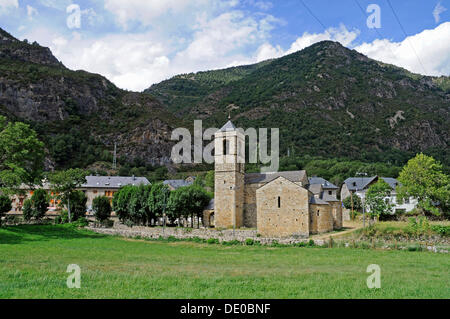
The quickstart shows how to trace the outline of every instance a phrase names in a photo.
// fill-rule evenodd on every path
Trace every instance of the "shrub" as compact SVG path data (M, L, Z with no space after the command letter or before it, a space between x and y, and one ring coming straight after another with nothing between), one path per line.
M239 245L243 244L239 241L237 240L233 240L231 241L224 241L223 240L222 245L229 246Z
M74 226L79 227L85 227L89 225L89 221L84 217L79 217L76 221L72 223Z
M214 238L211 238L207 240L207 243L210 244L220 244L220 241L218 239Z
M249 246L253 246L254 244L254 240L250 238L248 238L247 240L246 238L245 245Z
M103 196L94 199L92 208L93 208L95 218L99 221L101 222L105 221L110 218L111 214L111 206L110 201L107 197Z
M433 225L432 227L431 225L431 230L436 233L442 236L450 236L450 226L438 225Z
M315 244L314 240L310 239L308 243L309 248L310 247L314 247L315 245Z

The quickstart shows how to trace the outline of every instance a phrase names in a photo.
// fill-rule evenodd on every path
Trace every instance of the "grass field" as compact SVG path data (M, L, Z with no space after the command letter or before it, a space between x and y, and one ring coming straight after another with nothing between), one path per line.
M130 240L98 234L65 226L19 226L0 229L0 298L311 298L450 298L450 258L448 254L438 254L426 252L389 251L342 248L305 248L293 247L283 248L211 245L186 242L171 243ZM66 285L67 275L66 270L69 263L81 266L81 289L68 289ZM369 275L366 270L369 264L378 264L381 268L381 289L367 289L366 279Z

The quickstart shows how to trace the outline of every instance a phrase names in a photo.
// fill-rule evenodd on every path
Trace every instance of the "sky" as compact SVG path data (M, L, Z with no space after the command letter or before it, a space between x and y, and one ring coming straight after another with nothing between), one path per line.
M56 57L70 69L87 71L103 75L121 88L136 91L140 91L175 75L254 63L290 54L323 40L337 41L374 59L399 66L415 73L437 76L450 74L450 0L177 0L0 0L0 27L21 40L35 41L50 48Z

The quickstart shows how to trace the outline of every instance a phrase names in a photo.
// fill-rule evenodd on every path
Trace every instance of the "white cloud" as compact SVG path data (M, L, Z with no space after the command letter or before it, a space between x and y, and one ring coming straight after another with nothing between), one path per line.
M207 3L207 0L154 0L150 1L134 0L129 0L125 1L121 0L105 0L105 9L113 13L116 17L118 23L126 30L130 21L138 21L145 26L154 24L154 19L159 17L169 12L174 13L182 13L188 7Z
M27 5L27 15L30 20L32 20L34 15L37 15L38 13L37 9L36 9L33 7L29 5Z
M10 10L15 9L17 9L19 6L18 0L0 0L0 15L3 14L10 12Z
M439 23L440 19L440 14L447 10L446 8L441 5L441 2L438 2L433 11L433 15L436 23Z
M376 40L370 43L364 43L354 48L371 58L402 67L410 71L417 73L436 76L441 75L450 75L450 40L450 22L446 22L431 30L425 30L415 35L409 37L400 42L393 42L386 39L380 40Z

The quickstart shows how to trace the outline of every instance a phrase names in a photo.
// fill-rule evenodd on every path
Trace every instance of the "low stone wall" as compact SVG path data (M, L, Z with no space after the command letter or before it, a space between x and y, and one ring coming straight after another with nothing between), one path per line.
M153 239L173 237L180 239L198 238L205 239L218 239L220 242L236 240L244 242L248 239L252 239L259 242L264 245L269 245L275 241L281 244L294 244L302 242L309 242L309 239L291 238L271 238L257 237L257 230L247 230L243 229L235 230L234 235L232 229L220 230L205 228L196 229L178 228L147 227L137 226L132 228L121 224L116 225L112 228L104 228L86 227L86 229L102 234L113 235L117 235L129 238L133 238L137 237ZM325 241L321 240L315 240L315 245L323 245Z

